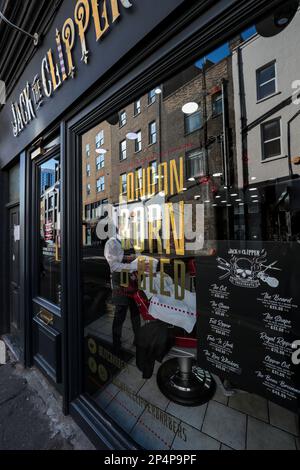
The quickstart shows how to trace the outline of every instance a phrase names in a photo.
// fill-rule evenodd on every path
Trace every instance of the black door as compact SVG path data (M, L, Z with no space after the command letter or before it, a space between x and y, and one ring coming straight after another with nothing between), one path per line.
M10 321L10 339L13 344L13 348L17 355L21 358L23 349L22 344L22 322L20 312L20 264L19 260L20 238L20 222L19 205L9 210L9 262L8 266L9 270L9 299Z

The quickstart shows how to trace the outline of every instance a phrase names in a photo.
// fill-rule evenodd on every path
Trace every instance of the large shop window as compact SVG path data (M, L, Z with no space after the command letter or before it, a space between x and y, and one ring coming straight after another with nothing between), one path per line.
M82 314L84 326L84 391L105 414L142 447L150 449L201 449L204 433L211 448L219 448L219 442L203 424L207 401L215 402L215 383L230 383L231 388L256 394L294 411L299 404L299 376L292 361L292 343L299 333L300 229L300 172L299 105L292 100L293 82L300 76L300 65L297 48L290 47L300 35L300 14L298 13L282 35L274 36L271 41L258 34L254 27L196 61L163 83L153 83L143 95L135 97L82 136ZM54 269L59 245L59 192L55 192L58 162L54 161L44 167L53 181L43 190L48 204L43 222L44 264ZM90 159L88 193L86 182L86 149L93 155L105 141L105 177L97 175L100 167L97 161ZM55 296L55 277L48 276L43 284ZM275 95L277 79L281 86L281 94ZM97 136L97 129L102 129L101 142Z
M60 196L61 192L60 173L60 159L57 155L39 166L39 188L40 198L39 223L40 227L39 250L39 283L38 294L39 296L56 305L60 306L61 300L61 204L61 200Z

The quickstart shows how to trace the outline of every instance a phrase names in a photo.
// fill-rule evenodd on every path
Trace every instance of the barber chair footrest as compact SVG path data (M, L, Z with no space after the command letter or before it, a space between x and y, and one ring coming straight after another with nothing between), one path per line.
M160 390L164 395L172 401L183 406L198 406L207 402L213 397L216 388L216 384L210 373L198 367L194 359L190 359L190 369L188 373L183 371L180 362L176 357L163 363L158 370L157 377L157 383Z

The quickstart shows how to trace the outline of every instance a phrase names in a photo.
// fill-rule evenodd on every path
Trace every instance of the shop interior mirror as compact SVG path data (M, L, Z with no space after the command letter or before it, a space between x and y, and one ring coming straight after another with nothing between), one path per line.
M264 37L270 37L274 36L278 34L286 28L290 23L294 17L299 7L299 0L290 0L284 2L284 4L278 7L265 19L258 23L257 22L256 29L258 34Z

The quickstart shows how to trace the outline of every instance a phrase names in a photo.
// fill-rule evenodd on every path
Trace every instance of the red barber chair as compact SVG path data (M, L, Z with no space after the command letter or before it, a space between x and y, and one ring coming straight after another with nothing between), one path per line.
M195 358L197 354L197 342L195 328L191 334L188 334L182 329L174 327L175 343L169 354L174 357L166 361L159 367L157 374L157 383L159 388L164 395L172 401L183 406L198 406L209 401L213 397L216 387L215 381L209 372L204 370L198 366ZM137 291L132 295L139 309L142 318L147 322L156 320L149 314L149 308L150 302L143 291ZM195 264L188 262L188 270L191 277L196 275Z

